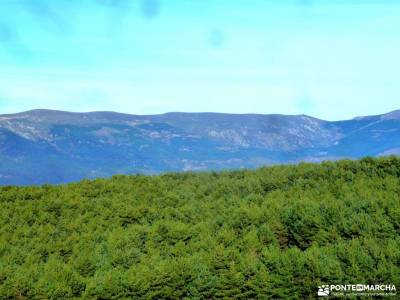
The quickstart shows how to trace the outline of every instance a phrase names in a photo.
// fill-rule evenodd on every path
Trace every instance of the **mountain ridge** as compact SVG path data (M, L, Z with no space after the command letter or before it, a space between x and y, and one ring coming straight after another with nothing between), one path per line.
M254 168L264 165L294 163L302 161L318 161L392 154L400 154L400 109L385 114L361 117L339 121L327 121L305 115L259 114L230 114L205 112L197 113L172 112L153 115L135 115L106 111L81 113L42 109L37 109L20 113L0 115L0 184L25 184L64 183L85 178L106 177L120 173L128 174L135 173L155 174L160 172L179 171L216 170L238 168Z

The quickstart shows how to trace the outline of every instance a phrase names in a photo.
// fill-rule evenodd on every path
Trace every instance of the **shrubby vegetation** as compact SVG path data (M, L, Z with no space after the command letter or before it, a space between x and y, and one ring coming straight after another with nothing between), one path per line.
M136 299L205 299L226 298L249 299L294 299L315 298L318 284L373 284L384 283L400 285L400 158L390 157L376 159L368 158L358 161L346 161L269 167L256 170L198 173L167 174L159 176L121 176L60 186L22 187L0 187L0 299L56 299L74 298L105 299L129 298Z

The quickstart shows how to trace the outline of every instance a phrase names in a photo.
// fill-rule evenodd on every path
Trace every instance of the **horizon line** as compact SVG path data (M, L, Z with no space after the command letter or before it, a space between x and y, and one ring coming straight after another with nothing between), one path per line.
M171 114L205 114L226 115L245 116L243 115L266 116L302 116L311 118L323 121L332 122L337 122L349 120L355 120L360 118L371 117L377 117L399 112L400 114L400 109L393 110L386 113L370 115L360 116L355 116L349 119L329 120L322 119L311 115L305 114L294 114L272 113L255 113L251 112L241 113L232 113L209 111L190 112L184 111L170 111L162 113L146 114L139 114L118 112L118 111L105 110L95 111L97 110L89 111L71 111L55 109L38 108L19 112L13 113L0 114L0 116L10 116L42 111L43 112L65 113L72 114L83 114L106 113L123 115L132 116L157 116Z

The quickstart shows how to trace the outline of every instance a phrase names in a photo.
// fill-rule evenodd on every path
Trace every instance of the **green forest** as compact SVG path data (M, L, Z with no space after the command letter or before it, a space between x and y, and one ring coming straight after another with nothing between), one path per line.
M393 157L365 158L357 161L347 160L342 161L266 167L255 170L208 172L169 173L155 176L136 175L128 176L119 175L108 179L85 180L74 184L18 187L0 186L0 299L301 299L316 298L318 286L322 284L394 284L400 288L400 158Z

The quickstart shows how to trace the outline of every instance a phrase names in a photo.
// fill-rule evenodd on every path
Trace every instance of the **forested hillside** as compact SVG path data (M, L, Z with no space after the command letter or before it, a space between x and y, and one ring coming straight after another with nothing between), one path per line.
M400 287L400 158L387 157L377 159L367 158L357 161L326 162L321 164L301 164L297 166L277 166L252 170L200 173L174 173L157 176L115 176L110 179L100 179L59 186L25 187L0 187L0 299L62 299L73 298L106 299L128 298L137 299L214 299L222 298L251 299L294 299L315 298L319 284L394 284Z

